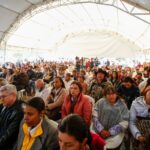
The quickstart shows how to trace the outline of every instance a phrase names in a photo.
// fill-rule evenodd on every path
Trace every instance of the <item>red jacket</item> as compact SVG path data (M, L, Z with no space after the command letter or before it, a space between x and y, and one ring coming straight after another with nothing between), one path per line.
M90 126L92 113L92 105L90 101L87 96L86 96L81 93L79 96L74 108L74 111L73 112L79 115L84 119L88 126ZM62 118L63 118L69 114L70 114L71 104L71 100L69 96L69 94L65 99L63 104L62 107Z
M104 147L106 143L104 140L104 139L101 138L97 133L91 132L90 131L92 139L92 143L90 144L92 144L92 148L95 150L104 150Z

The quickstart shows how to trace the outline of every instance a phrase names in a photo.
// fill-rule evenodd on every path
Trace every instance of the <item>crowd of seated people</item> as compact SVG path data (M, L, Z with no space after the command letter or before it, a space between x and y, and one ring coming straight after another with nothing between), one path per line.
M63 63L42 61L35 63L29 62L18 67L11 63L1 67L0 70L0 132L0 149L11 150L60 150L115 150L149 150L150 144L150 71L150 63L144 64L134 68L114 65L106 65L99 68L98 65L89 65L89 61L87 66L83 63L78 62L76 65L71 62L67 62ZM18 93L23 89L28 95L30 99L24 99L24 97L18 98ZM142 121L146 125L141 128L140 127ZM79 67L80 64L85 65Z

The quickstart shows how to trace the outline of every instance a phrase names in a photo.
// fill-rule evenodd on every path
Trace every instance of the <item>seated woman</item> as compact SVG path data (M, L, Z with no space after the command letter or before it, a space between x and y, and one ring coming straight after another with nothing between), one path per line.
M119 76L117 71L112 71L112 74L110 76L110 81L115 88L118 89L120 83Z
M129 77L125 77L124 79L120 84L117 90L117 91L119 95L120 96L124 99L127 105L128 109L130 109L132 103L135 98L140 96L140 91L138 87L135 83L135 82L132 78L128 76Z
M34 97L25 103L25 104L23 108L24 110L24 118L22 122L21 123L19 132L18 139L16 146L14 149L17 150L57 150L59 149L57 137L57 125L54 121L50 120L49 120L44 116L44 112L45 106L43 99L39 97Z
M95 105L93 116L93 130L105 139L106 139L106 148L109 149L118 149L122 142L124 137L125 129L127 129L128 125L128 123L129 113L126 105L123 100L118 97L115 87L110 85L110 86L105 87L104 92L104 97L99 100Z
M66 91L64 83L61 77L56 77L54 80L53 84L53 88L52 88L49 96L47 100L46 99L46 103L47 113L46 113L50 120L51 119L55 121L59 120L60 118L61 120L61 109L65 96L67 91Z
M130 112L130 116L129 127L134 138L134 143L136 143L137 147L137 149L140 149L149 150L150 146L149 144L150 140L150 88L149 88L143 92L144 96L139 97L134 100L131 106Z
M71 84L69 92L69 95L67 95L64 101L62 108L62 118L63 118L68 115L72 113L74 113L78 114L84 119L88 126L90 126L92 113L92 105L88 97L83 94L82 92L82 88L81 84L77 81L73 81Z
M70 114L64 118L59 126L59 132L58 136L59 140L60 150L103 150L104 148L105 143L104 140L99 137L99 138L96 137L94 133L90 133L89 129L86 124L84 120L79 115L75 114ZM98 141L96 144L96 140Z
M85 76L81 75L78 76L78 81L79 81L81 85L83 90L81 91L85 94L87 94L88 89L88 85L85 80Z

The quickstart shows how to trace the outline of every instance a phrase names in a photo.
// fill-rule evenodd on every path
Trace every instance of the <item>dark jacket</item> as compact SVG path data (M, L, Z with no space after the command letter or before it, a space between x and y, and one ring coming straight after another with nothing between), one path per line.
M0 108L0 150L11 150L13 146L17 139L17 137L19 130L19 126L20 122L23 117L23 113L22 108L21 106L22 102L17 100L11 107L7 108L5 108L4 112L3 110L3 106L1 103Z
M96 102L101 98L103 97L103 91L106 86L111 85L113 84L111 82L106 80L107 79L102 79L104 80L100 83L97 82L97 80L93 80L90 85L89 88L89 95L94 98L95 102Z
M121 84L118 89L117 91L118 91L119 96L121 96L125 101L127 105L128 109L130 109L131 105L133 100L136 100L134 99L140 96L140 91L138 87L134 85L132 85L132 87L128 89L122 84Z
M18 74L13 76L13 80L12 84L14 84L16 86L17 90L18 91L24 89L26 89L29 84L29 78L27 73L23 72L22 72Z

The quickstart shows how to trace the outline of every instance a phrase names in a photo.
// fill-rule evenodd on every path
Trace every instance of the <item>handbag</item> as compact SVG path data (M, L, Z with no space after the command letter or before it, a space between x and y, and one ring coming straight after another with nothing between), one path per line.
M150 144L149 146L150 140L150 119L149 117L145 117L137 116L137 124L136 122L137 127L142 135L146 138L145 142L141 143L138 141L134 139L133 143L134 147L135 150L150 150Z
M57 107L53 109L52 110L46 109L46 114L48 117L48 118L53 120L56 121L60 119L61 119L61 107Z
M150 135L150 118L149 117L145 117L137 116L137 125L136 123L138 130L139 128L140 133L144 136L146 136Z

